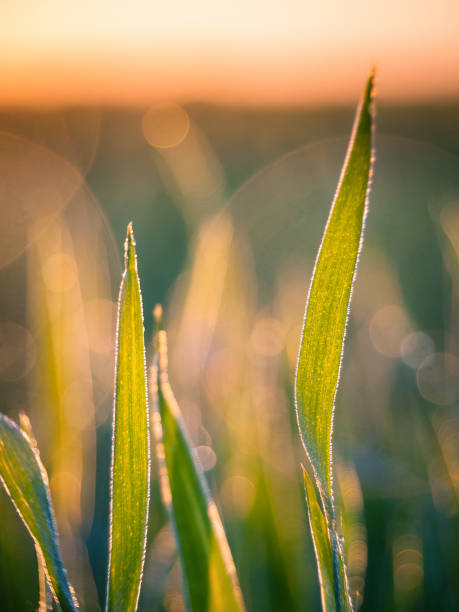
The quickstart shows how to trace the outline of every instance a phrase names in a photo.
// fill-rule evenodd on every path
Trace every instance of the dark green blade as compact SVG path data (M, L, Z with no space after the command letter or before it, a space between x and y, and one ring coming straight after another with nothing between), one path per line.
M211 499L203 472L195 457L184 426L177 403L168 382L166 337L164 330L158 333L159 347L159 376L157 366L153 364L151 378L154 407L154 428L156 440L156 449L160 470L162 497L171 514L182 563L186 598L189 609L198 612L228 612L245 610L233 560L215 502Z
M149 421L146 390L144 334L142 305L133 231L130 223L125 244L125 269L120 290L118 310L116 372L113 423L110 517L110 544L106 609L119 611L136 610L141 584L145 553L148 513L150 477Z
M308 461L308 472L312 477L321 501L329 533L332 553L335 597L338 610L351 608L341 544L336 528L336 518L332 486L332 434L335 397L337 392L352 291L362 241L372 169L373 100L373 75L370 75L357 111L352 134L337 190L330 212L316 261L308 296L295 382L295 400L299 430Z
M36 550L45 572L48 583L54 597L64 612L78 610L78 604L73 589L67 579L66 573L60 556L57 529L50 496L47 473L41 461L34 439L4 415L0 414L0 477L5 488L17 511L34 540Z

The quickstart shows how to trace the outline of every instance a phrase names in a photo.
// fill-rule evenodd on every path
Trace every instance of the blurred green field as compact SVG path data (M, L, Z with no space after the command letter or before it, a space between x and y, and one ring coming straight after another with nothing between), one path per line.
M153 307L161 301L170 338L170 377L221 512L249 610L319 610L319 592L299 466L301 459L293 407L293 379L305 299L314 257L337 182L352 123L354 108L272 109L165 105L148 109L73 109L66 111L2 111L0 115L0 189L3 214L0 245L0 410L15 419L21 409L29 414L50 479L65 563L85 610L97 610L104 597L106 563L115 307L121 272L121 247L128 220L134 223L143 293L147 343L151 339ZM459 608L459 190L459 102L420 107L377 107L375 173L366 238L355 288L335 421L335 448L339 488L345 507L351 585L363 610L455 610ZM0 496L0 609L9 611L36 609L38 588L33 544L2 489ZM183 610L180 574L172 533L160 500L154 465L149 541L139 610Z

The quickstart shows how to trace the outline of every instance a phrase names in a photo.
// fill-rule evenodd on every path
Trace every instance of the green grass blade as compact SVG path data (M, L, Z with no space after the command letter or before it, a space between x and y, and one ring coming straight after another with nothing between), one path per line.
M308 297L296 377L296 402L299 425L303 443L322 486L327 492L331 493L331 444L333 409L338 382L352 287L362 238L371 167L372 143L372 100L373 79L370 78L357 113L354 128L338 188L330 213L316 262Z
M316 489L305 469L302 466L303 472L304 482L308 511L309 522L317 564L319 578L322 609L326 612L335 612L336 608L334 589L333 566L332 553L329 535L327 521L317 497Z
M125 246L125 269L120 290L118 310L115 392L113 423L110 512L110 540L106 610L136 610L138 601L144 564L149 503L150 471L149 422L146 388L144 333L142 305L133 231L129 224Z
M227 612L245 610L234 564L215 502L211 499L201 467L195 457L184 426L178 406L168 381L166 337L164 330L158 334L159 360L159 376L156 364L151 367L151 381L154 406L154 427L158 460L160 468L161 488L163 500L170 512L181 557L185 587L185 596L189 609L198 612Z
M78 605L73 589L68 581L60 554L56 524L50 496L47 473L41 461L35 441L29 434L4 415L0 414L0 478L19 515L33 538L38 558L45 572L47 581L54 597L64 612L76 610Z
M309 469L314 478L314 484L320 496L331 540L335 596L338 610L351 608L341 543L337 533L332 483L332 437L335 396L338 388L346 328L354 279L363 238L363 233L372 169L373 100L373 75L371 75L358 108L351 138L336 194L330 212L316 261L308 296L297 368L295 386L295 401L300 434L307 456Z

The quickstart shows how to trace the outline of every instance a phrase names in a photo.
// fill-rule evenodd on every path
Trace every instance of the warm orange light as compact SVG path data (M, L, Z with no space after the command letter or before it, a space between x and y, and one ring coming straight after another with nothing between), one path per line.
M179 0L159 4L138 0L129 3L81 0L77 3L63 4L55 0L33 5L22 0L10 4L0 23L0 76L2 84L1 104L44 104L85 103L146 104L165 99L179 100L206 99L232 103L316 103L322 101L354 99L369 68L374 62L378 68L380 96L392 98L427 98L459 95L459 80L454 78L459 62L459 3L455 0L408 2L368 3L362 0L343 3L338 0L311 3L295 0L283 3L272 0L235 0L217 3L205 0L189 3Z

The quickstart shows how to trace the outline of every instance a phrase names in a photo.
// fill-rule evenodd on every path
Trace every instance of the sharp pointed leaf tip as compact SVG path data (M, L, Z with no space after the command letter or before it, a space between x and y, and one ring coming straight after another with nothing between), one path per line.
M129 256L131 253L135 253L135 248L136 244L134 234L132 221L130 221L127 227L126 233L125 248L125 256Z
M365 97L368 102L372 102L374 98L375 90L375 78L376 72L374 67L373 67L370 72L365 93Z
M125 266L134 266L137 274L137 265L136 248L136 244L133 230L132 221L127 226L126 238L124 244L124 256Z
M134 240L133 223L134 222L130 221L127 226L127 237L131 242L135 242Z

